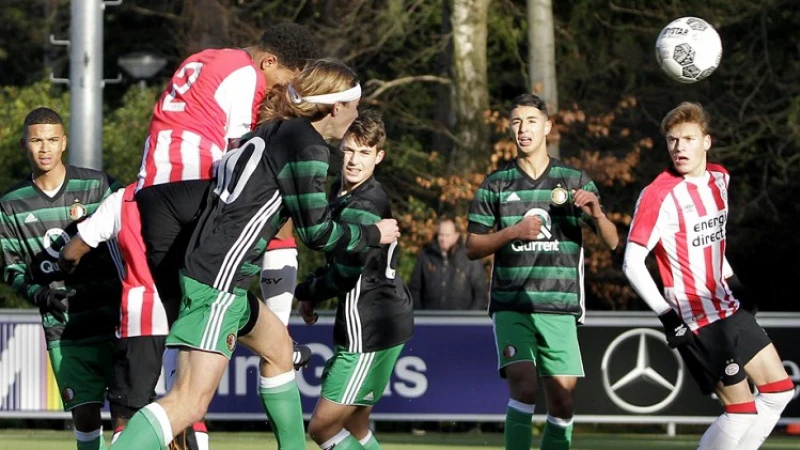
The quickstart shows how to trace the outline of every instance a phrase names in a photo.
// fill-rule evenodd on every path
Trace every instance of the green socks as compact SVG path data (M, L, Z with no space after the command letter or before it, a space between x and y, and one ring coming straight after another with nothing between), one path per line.
M75 434L77 442L77 450L107 450L104 439L102 427L97 430L90 432L81 432L76 430Z
M171 426L168 417L162 406L157 403L151 403L138 411L131 419L128 423L126 427L112 446L112 450L166 449L168 444L173 438Z
M562 419L554 417L548 415L541 441L541 450L570 450L572 439L573 423L573 419Z
M504 433L505 437L505 450L530 450L532 441L532 418L534 410L534 405L526 404L513 400L509 400L506 416Z
M363 439L359 440L362 447L366 450L381 450L381 446L370 430L367 435Z
M261 377L259 393L266 413L274 431L280 450L306 450L305 432L299 393L295 380L295 372L291 371L274 377Z

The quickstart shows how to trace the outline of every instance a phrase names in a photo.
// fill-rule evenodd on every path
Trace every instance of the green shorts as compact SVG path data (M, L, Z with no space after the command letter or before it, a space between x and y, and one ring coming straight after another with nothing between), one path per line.
M231 293L221 291L181 274L180 279L183 295L178 319L173 324L165 344L170 347L187 347L199 350L218 353L230 358L236 346L239 330L247 325L250 318L250 309L246 291L235 287Z
M576 316L564 314L533 314L508 311L500 311L493 314L493 325L498 355L498 367L501 377L505 378L505 366L522 361L529 361L535 364L540 376L568 376L583 377L584 373L577 333Z
M336 346L334 356L327 361L322 378L322 397L332 402L345 405L371 406L377 404L388 384L396 362L405 344L401 344L387 349L368 353L354 353L345 351L343 346Z
M90 344L53 346L48 352L54 374L62 399L65 411L69 411L80 405L90 403L104 403L108 384L111 376L112 367L113 339Z

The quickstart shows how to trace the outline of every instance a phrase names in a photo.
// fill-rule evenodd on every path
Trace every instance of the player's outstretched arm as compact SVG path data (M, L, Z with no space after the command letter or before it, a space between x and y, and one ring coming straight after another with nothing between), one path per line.
M62 271L69 273L73 273L79 263L81 258L92 249L81 237L79 234L70 240L64 248L60 252L58 264Z
M278 179L279 188L283 197L285 206L289 212L301 241L312 250L327 252L338 251L360 251L368 247L375 247L381 244L390 242L393 235L398 234L396 221L387 218L375 225L341 224L332 220L325 190L327 179L329 150L323 145L310 145L296 151L295 160L286 165L286 169L279 174Z
M313 272L295 288L295 297L301 301L316 303L344 294L352 290L358 282L362 274L370 252L366 250L358 252L338 252L332 254L327 265L319 268ZM366 225L379 223L381 218L379 210L376 205L368 201L355 201L342 211L340 218L348 223Z
M531 241L536 239L540 231L542 222L540 218L536 216L530 216L524 218L515 225L502 229L494 233L481 234L469 232L466 246L468 258L472 260L479 259L493 254L510 242L516 240Z

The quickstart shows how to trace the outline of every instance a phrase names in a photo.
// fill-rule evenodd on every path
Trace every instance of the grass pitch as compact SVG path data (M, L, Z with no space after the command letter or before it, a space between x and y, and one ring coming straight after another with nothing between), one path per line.
M473 450L477 448L499 450L503 450L503 435L496 433L470 434L429 434L422 436L386 433L377 435L383 450ZM695 450L699 439L698 435L681 435L671 438L664 435L642 434L579 434L574 435L573 450L623 449L628 450L648 449L665 450ZM0 449L17 450L66 450L75 448L74 435L68 431L32 430L0 430ZM211 432L211 450L261 450L278 448L271 433L237 432ZM796 449L800 448L800 437L775 436L769 439L762 449L767 450ZM309 450L320 448L309 440L307 446ZM534 438L534 448L538 448L536 444L539 438ZM106 440L110 443L110 434L106 433Z

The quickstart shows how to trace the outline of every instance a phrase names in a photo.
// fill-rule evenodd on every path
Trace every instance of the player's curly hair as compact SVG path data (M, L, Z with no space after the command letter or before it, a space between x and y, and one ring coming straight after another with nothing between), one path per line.
M333 105L304 102L293 104L287 87L292 86L296 93L302 96L320 95L341 92L356 86L359 82L356 73L344 63L330 59L321 59L309 63L290 83L277 85L271 89L261 107L259 123L296 118L306 118L313 122L321 119L332 112Z
M64 125L62 117L55 111L46 107L39 107L29 112L24 121L24 127L26 128L32 125L47 124Z
M345 134L345 137L350 137L358 144L368 147L375 147L378 151L382 150L386 139L386 135L385 126L380 113L376 110L368 109L359 113L359 117L352 123Z
M710 118L708 114L700 103L688 102L683 102L666 114L660 125L660 130L664 137L673 126L685 123L695 123L700 126L702 133L705 135L709 134L710 122Z
M274 54L281 65L292 70L300 70L310 61L319 57L318 45L311 31L303 25L286 22L270 26L263 34L257 47L261 50Z

